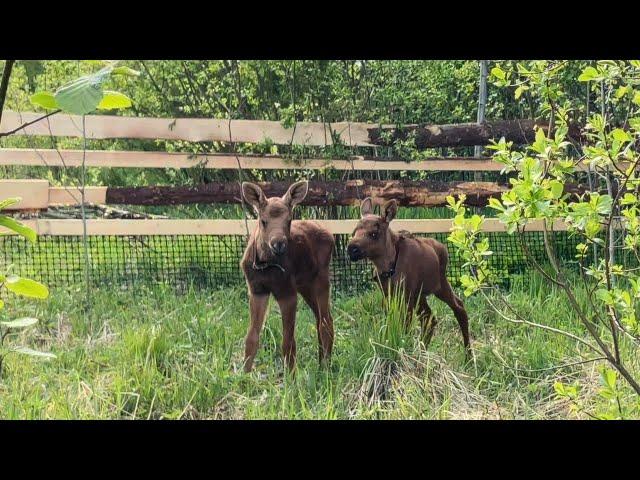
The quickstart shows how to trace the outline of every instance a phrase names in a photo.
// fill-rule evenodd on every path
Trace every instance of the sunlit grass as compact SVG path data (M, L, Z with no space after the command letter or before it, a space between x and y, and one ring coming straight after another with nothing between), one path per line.
M360 296L339 295L332 306L337 330L332 364L327 370L318 366L315 324L311 313L301 301L297 320L298 366L296 376L285 375L281 358L281 321L276 302L272 304L262 335L254 372L242 374L243 343L248 321L246 294L243 287L214 292L195 290L180 295L165 287L139 288L134 291L93 290L91 310L84 312L81 306L82 292L78 289L55 290L47 302L10 302L4 314L34 315L43 320L39 326L24 334L20 341L59 356L50 362L17 355L7 359L0 385L0 418L286 418L571 418L566 403L554 397L553 381L580 381L588 392L598 388L596 363L557 369L552 367L579 360L586 353L571 339L505 321L491 310L481 296L467 299L476 364L466 364L460 331L450 309L434 298L430 303L440 322L427 350L420 340L418 323L405 330L403 304L392 299L385 309L381 293L374 289ZM572 310L560 293L535 276L514 282L508 295L519 312L533 320L582 334ZM638 417L636 398L625 389L624 401L632 413ZM629 356L632 369L639 370L638 360Z

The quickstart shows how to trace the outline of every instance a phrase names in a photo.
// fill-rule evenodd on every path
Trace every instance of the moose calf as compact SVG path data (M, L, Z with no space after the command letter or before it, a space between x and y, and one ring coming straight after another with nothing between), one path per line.
M308 183L304 181L292 184L283 197L266 198L259 186L245 181L242 185L242 193L247 202L254 207L259 217L258 226L251 236L240 264L245 276L248 288L250 312L250 324L245 343L244 371L251 371L258 346L260 334L266 314L270 295L274 296L281 310L283 326L283 355L289 369L294 369L296 357L296 345L294 335L297 300L297 293L300 293L315 315L319 346L319 355L321 364L330 359L334 338L333 321L329 309L330 293L329 266L334 247L333 235L313 221L292 221L292 211L295 205L301 203L308 191Z
M397 233L390 229L389 225L397 213L397 200L391 200L385 203L382 210L382 216L374 215L372 199L367 197L361 204L361 218L354 231L347 248L347 253L352 261L357 261L365 258L371 260L375 267L377 276L384 295L390 295L390 285L403 287L408 309L408 319L416 308L428 343L435 327L436 321L427 302L427 298L431 293L447 304L452 310L460 326L467 355L471 354L468 326L468 316L461 299L455 295L445 275L448 259L448 254L446 246L432 238L415 238L402 232Z

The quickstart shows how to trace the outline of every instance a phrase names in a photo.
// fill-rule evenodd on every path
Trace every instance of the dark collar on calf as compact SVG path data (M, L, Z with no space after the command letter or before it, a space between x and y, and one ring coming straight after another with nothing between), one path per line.
M396 252L395 258L390 270L376 274L378 279L383 280L390 279L395 274L396 270L397 263L400 251L400 243L404 240L405 236L401 236L395 246Z
M275 267L279 268L282 272L286 272L283 266L277 263L259 262L257 256L257 247L254 241L254 257L252 267L255 270L261 271L266 269L270 267Z

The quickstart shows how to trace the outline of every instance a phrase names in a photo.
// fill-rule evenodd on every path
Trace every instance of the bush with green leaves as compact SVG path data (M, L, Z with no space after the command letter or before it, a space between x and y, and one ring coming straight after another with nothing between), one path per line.
M588 106L589 114L579 139L569 135L570 119L577 106L568 101L558 77L563 65L537 61L535 71L521 69L509 76L498 66L491 73L499 86L516 87L515 97L522 96L523 90L535 91L549 116L547 133L541 128L537 129L534 143L520 150L502 139L491 146L494 160L504 165L503 173L512 173L511 189L489 203L510 234L517 236L533 267L568 297L582 332L577 335L546 325L529 322L527 315L514 310L506 295L498 295L501 303L490 304L506 319L574 337L580 349L595 355L587 361L604 361L610 366L602 371L611 392L618 374L640 397L640 374L634 361L640 352L640 325L638 321L638 309L640 301L640 203L638 192L640 185L638 143L640 139L640 61L600 61L584 68L578 79L585 84L597 102L598 109ZM468 216L460 200L449 198L449 204L456 214L449 239L462 253L469 271L461 279L467 296L476 293L486 295L488 288L498 292L488 266L488 259L492 254L481 231L484 217L478 215ZM570 234L579 238L573 262L561 261L553 242L553 228L563 221ZM548 264L540 264L531 254L525 234L528 226L535 221L542 222L545 248ZM565 186L586 168L593 186L583 195L569 194ZM587 301L579 301L574 293L578 281L590 291ZM556 386L557 394L571 397L572 389L565 386ZM578 276L570 274L576 265L580 268ZM622 261L631 257L632 263Z
M14 353L44 358L55 358L54 354L35 350L25 346L11 344L6 341L19 330L33 326L39 321L35 318L28 317L11 320L5 320L2 314L6 303L0 298L0 373L1 375L4 361L7 355ZM50 295L46 286L36 281L6 272L0 274L0 289L4 289L16 295L39 299L45 299ZM37 237L36 232L11 217L0 214L0 226L10 230L23 237L28 241L35 242ZM19 202L21 198L11 198L0 201L0 211Z

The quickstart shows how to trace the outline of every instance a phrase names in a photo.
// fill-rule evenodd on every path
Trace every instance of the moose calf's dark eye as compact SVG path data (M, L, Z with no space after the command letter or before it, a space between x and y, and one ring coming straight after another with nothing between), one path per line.
M261 220L262 226L265 227L266 227L267 223L266 220Z
M370 238L374 239L374 240L378 238L378 233L376 232L372 232L369 234Z

